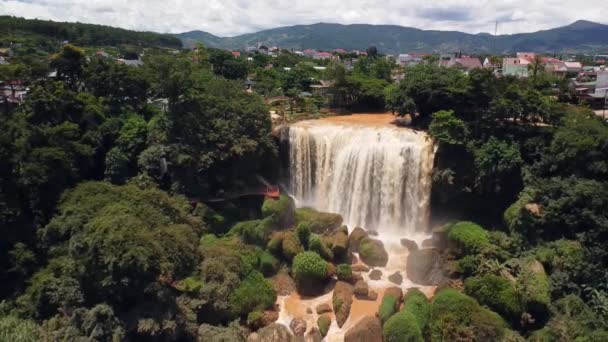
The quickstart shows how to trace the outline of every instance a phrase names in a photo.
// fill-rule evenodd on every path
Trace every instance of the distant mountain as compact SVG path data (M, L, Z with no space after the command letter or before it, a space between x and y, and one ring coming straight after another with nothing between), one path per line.
M79 23L57 22L45 20L29 19L7 16L0 16L0 38L18 37L31 37L40 38L44 40L52 39L61 41L66 40L81 46L116 46L122 44L134 45L148 47L158 47L181 48L182 44L181 40L172 35L128 30L101 25Z
M229 49L242 49L248 46L255 46L259 42L269 46L278 46L282 48L329 50L339 48L350 50L365 49L370 46L376 46L381 52L394 54L406 52L452 52L459 51L489 53L510 53L527 50L540 52L563 53L608 51L608 26L587 21L578 21L570 25L538 32L493 36L487 33L471 34L454 31L421 30L413 28L389 25L368 25L362 24L346 25L322 23L310 25L300 25L276 28L249 34L223 38L201 31L195 31L177 34L187 48L200 41L206 46Z

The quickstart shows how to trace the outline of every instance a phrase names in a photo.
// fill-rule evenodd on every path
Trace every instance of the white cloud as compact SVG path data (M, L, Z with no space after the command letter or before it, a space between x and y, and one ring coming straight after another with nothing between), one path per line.
M575 8L561 0L481 0L475 1L445 0L438 2L411 0L281 0L204 0L200 1L172 0L0 0L0 15L7 15L63 21L76 21L101 24L132 29L175 33L193 30L202 30L221 36L231 36L281 26L322 22L350 24L355 23L388 24L438 30L455 30L473 33L494 31L494 22L499 19L499 33L506 34L535 31L565 25L580 19L608 23L608 0L584 0Z

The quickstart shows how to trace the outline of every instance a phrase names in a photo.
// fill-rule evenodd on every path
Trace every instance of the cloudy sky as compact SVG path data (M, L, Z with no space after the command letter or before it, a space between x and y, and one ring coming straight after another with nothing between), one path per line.
M281 26L322 22L344 23L392 24L426 29L455 30L473 33L494 31L495 21L499 21L499 34L505 34L534 31L564 25L582 19L608 24L608 0L581 0L574 2L559 0L478 0L474 1L448 0L436 1L420 0L123 0L0 0L0 15L12 15L22 17L103 24L131 29L176 33L193 30L202 30L221 36L231 36Z

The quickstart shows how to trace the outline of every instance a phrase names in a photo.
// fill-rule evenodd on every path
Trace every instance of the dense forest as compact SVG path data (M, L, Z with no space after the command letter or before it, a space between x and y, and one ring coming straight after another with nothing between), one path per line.
M52 39L58 41L68 41L81 46L116 46L122 44L142 46L159 46L173 48L181 48L182 44L178 38L168 35L151 32L139 32L100 25L77 23L58 22L34 19L29 19L7 16L0 16L0 35L5 39L27 37L33 36L39 38L43 42Z
M0 69L0 80L20 79L28 84L27 100L18 108L6 104L0 111L0 340L133 341L244 341L255 330L260 341L281 341L293 339L276 321L275 301L290 286L304 295L316 295L332 279L337 278L336 289L355 278L350 255L355 250L369 266L386 263L382 247L360 230L344 229L341 216L298 207L289 197L245 201L227 200L220 205L202 204L206 198L220 197L265 178L276 181L280 155L264 97L289 96L286 112L319 112L323 106L341 107L348 111L388 109L408 118L415 129L428 131L438 146L433 175L433 212L449 214L454 221L434 227L434 234L446 240L440 255L422 249L419 260L436 260L443 278L432 301L412 290L404 298L385 295L379 314L384 341L599 341L608 340L608 253L604 247L608 232L608 124L586 108L570 105L567 92L556 91L549 76L538 74L527 80L499 78L487 70L463 71L427 63L405 69L402 82L393 82L393 64L372 52L350 68L340 61L324 61L325 70L314 69L313 61L284 51L277 59L254 53L251 60L204 47L174 54L153 48L145 51L143 67L130 67L101 56L88 56L81 48L69 44L58 46L50 58L24 48ZM319 79L332 80L330 95L306 94ZM334 295L333 308L343 325L344 302ZM320 318L318 331L324 337L330 324ZM245 91L245 79L253 80L252 92Z

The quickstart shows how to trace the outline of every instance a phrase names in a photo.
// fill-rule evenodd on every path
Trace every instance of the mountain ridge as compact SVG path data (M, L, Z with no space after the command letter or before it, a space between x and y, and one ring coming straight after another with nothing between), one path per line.
M426 30L396 25L349 24L319 23L307 25L296 25L280 27L229 37L220 37L207 32L198 30L175 34L187 46L192 46L199 42L211 47L230 49L243 49L249 46L255 46L258 42L287 49L299 49L312 48L322 50L341 48L349 50L364 49L370 46L377 46L381 52L394 54L413 51L436 52L447 52L462 51L484 53L511 53L524 50L543 52L562 53L595 52L608 51L608 25L584 20L578 20L566 26L526 33L508 34L495 36L484 32L473 34L456 31Z

